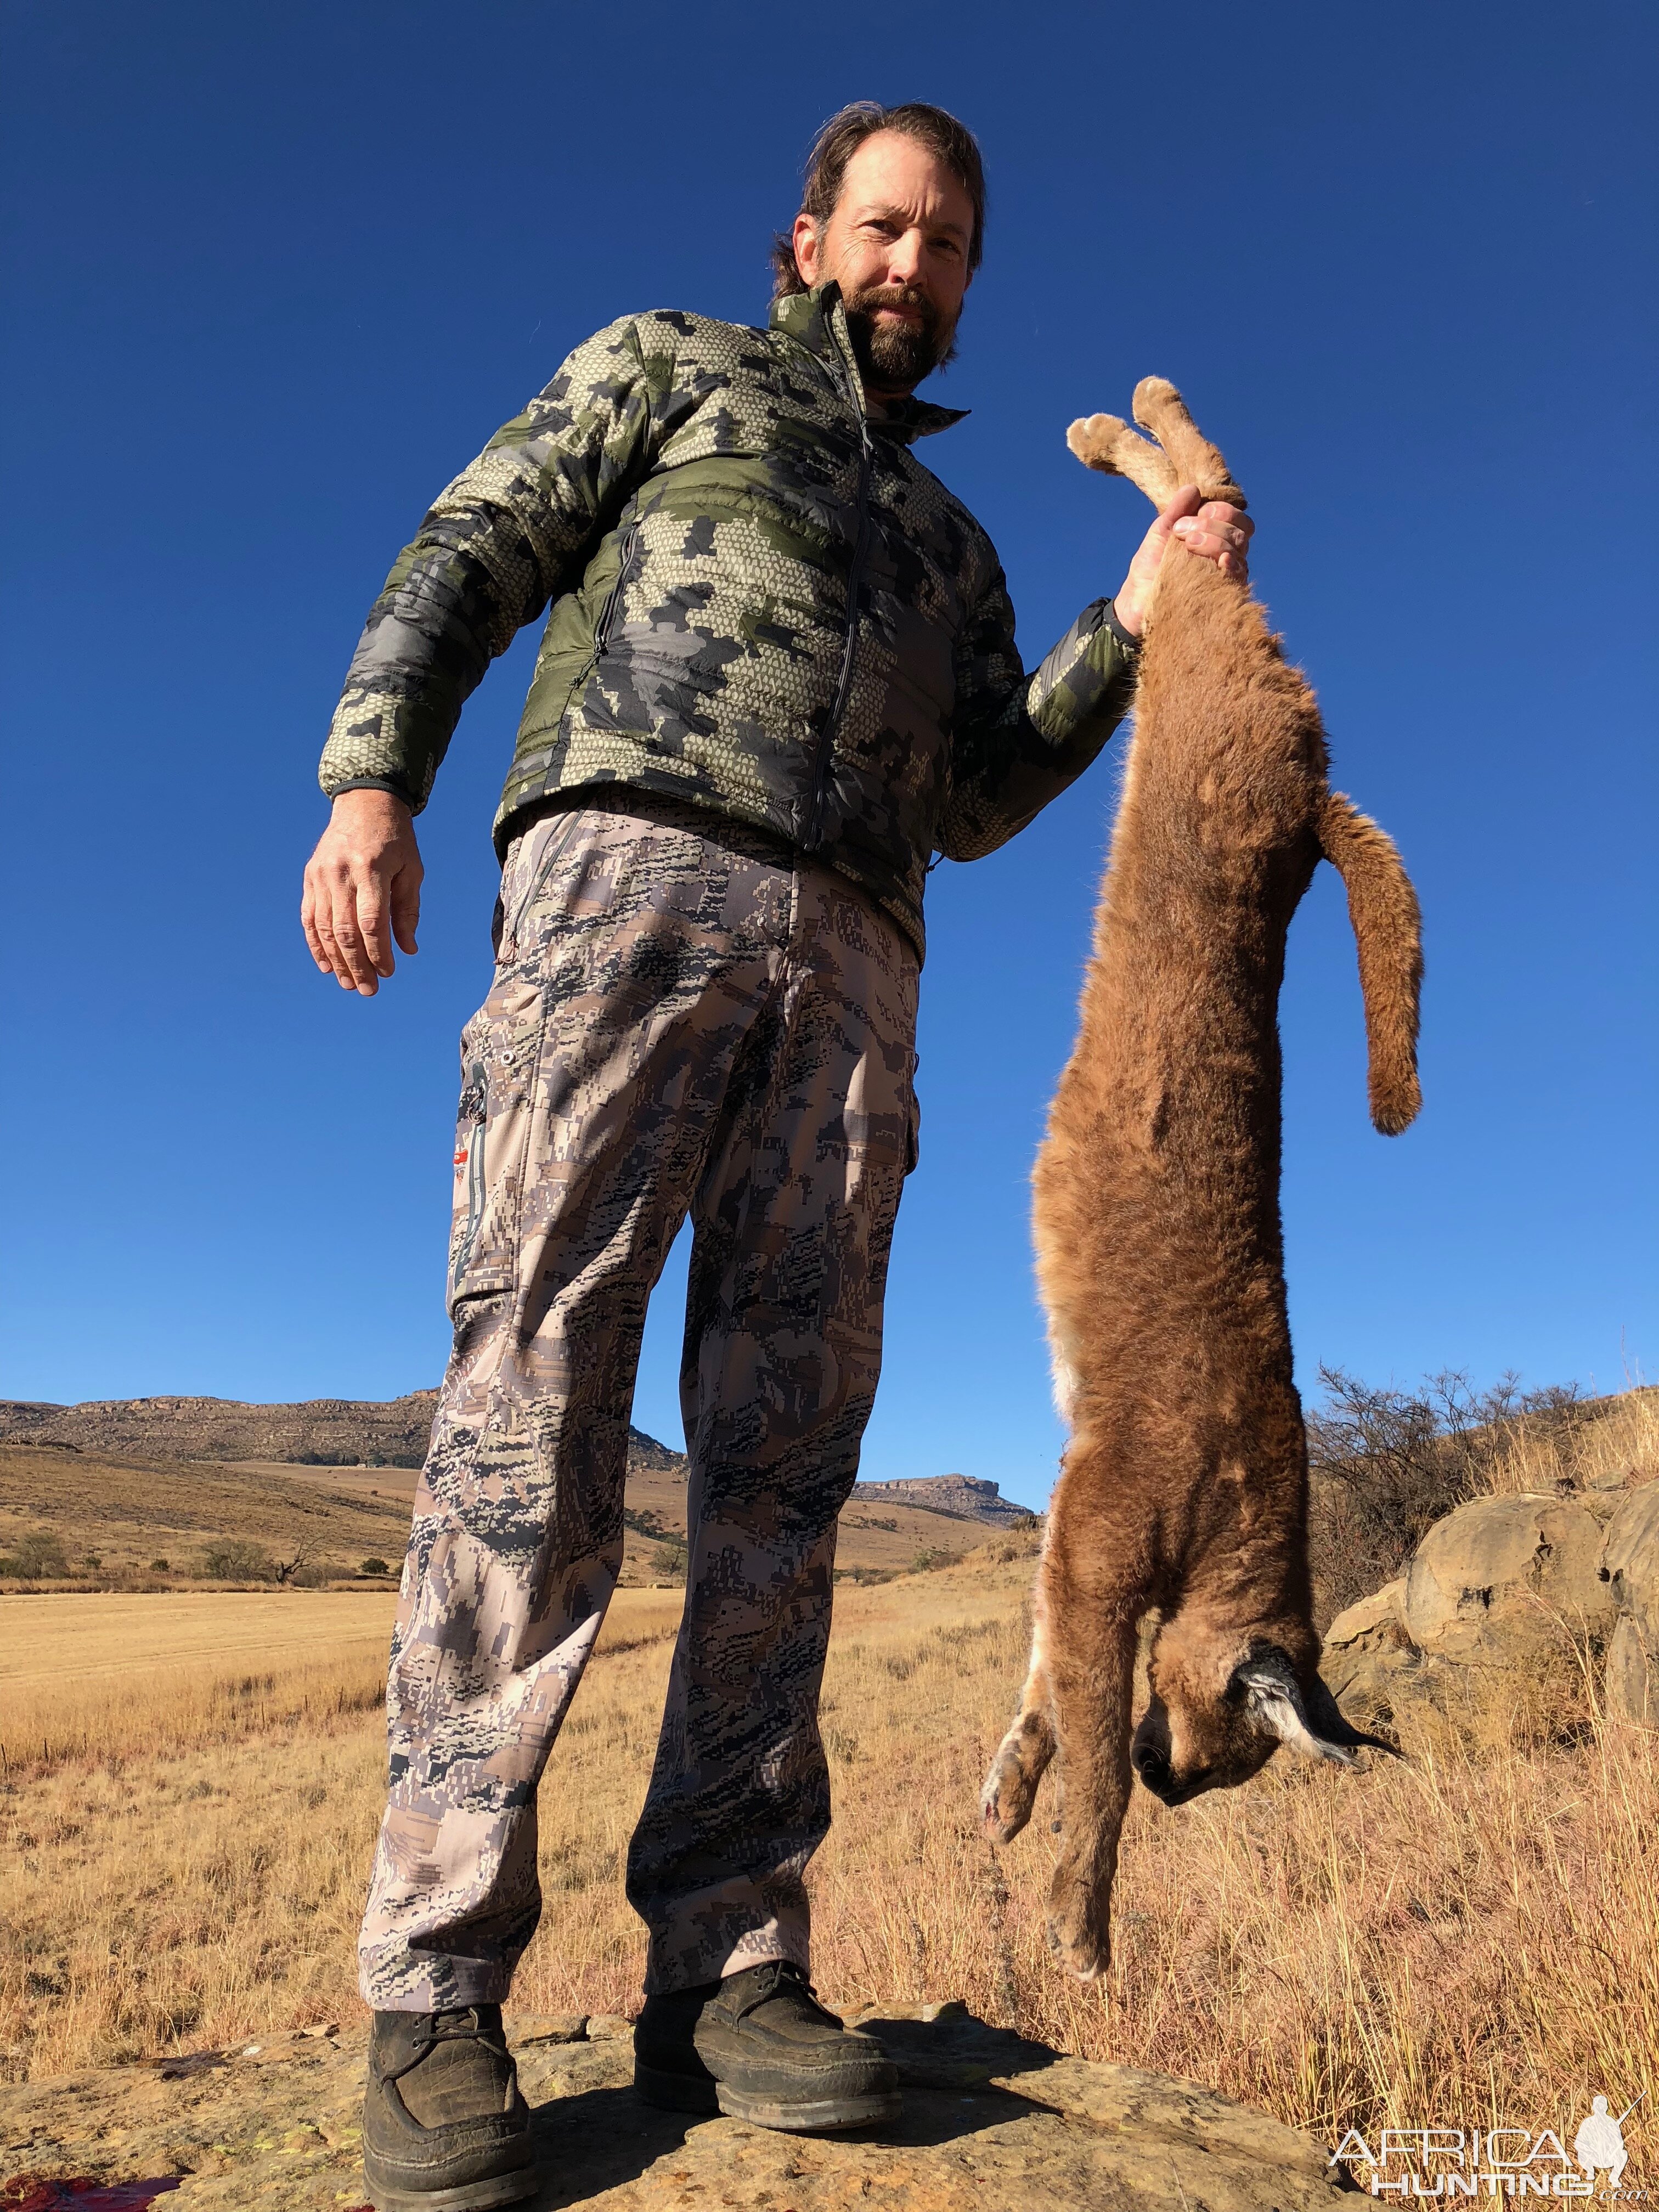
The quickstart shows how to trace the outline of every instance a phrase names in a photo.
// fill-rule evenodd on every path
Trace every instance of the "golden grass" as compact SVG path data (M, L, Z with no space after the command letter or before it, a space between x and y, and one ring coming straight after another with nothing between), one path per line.
M1114 1967L1103 1986L1084 1990L1053 1972L1042 1934L1042 1899L1053 1854L1047 1789L1030 1832L1003 1851L979 1838L975 1797L1024 1671L1028 1560L946 1571L840 1594L823 1710L837 1823L813 1870L817 1978L834 2000L964 1997L981 2014L1088 2056L1123 2060L1212 2084L1329 2138L1349 2124L1574 2125L1598 2088L1623 2107L1654 2079L1659 2027L1659 1737L1601 1722L1586 1680L1575 1734L1512 1698L1462 1729L1430 1719L1407 1735L1408 1759L1351 1777L1277 1760L1254 1785L1169 1812L1139 1792L1125 1834ZM15 1779L0 1802L0 2012L12 2075L209 2045L357 2013L352 1942L380 1802L382 1756L377 1717L343 1711L325 1720L270 1719L263 1730L143 1747L133 1720L122 1753ZM530 2009L632 2010L643 1942L621 1892L626 1844L649 1771L677 1596L623 1593L540 1796L545 1921L520 1972L514 2002ZM368 1600L269 1600L349 1611L367 1626ZM1638 2163L1648 2100L1626 2125ZM132 1624L125 1645L135 1670L145 1647ZM21 1603L0 1603L0 1638Z
M1638 1388L1595 1404L1588 1417L1563 1424L1523 1419L1504 1450L1495 1457L1486 1475L1486 1488L1492 1494L1550 1494L1563 1482L1582 1487L1620 1483L1632 1488L1659 1478L1659 1388Z
M382 1699L395 1596L371 1593L55 1594L0 1599L0 1745L7 1773L38 1771L70 1761L143 1759L170 1750L198 1749L267 1734L285 1722L318 1728L377 1709Z
M362 1564L371 1558L388 1563L391 1578L367 1583L368 1592L394 1593L408 1538L417 1471L387 1468L304 1467L272 1462L177 1462L125 1460L103 1454L0 1442L0 1583L12 1590L131 1592L241 1587L274 1582L269 1565L305 1554L298 1587L357 1582ZM876 1578L914 1568L921 1554L956 1558L985 1542L986 1527L953 1515L854 1492L841 1517L836 1569L844 1577ZM633 1466L627 1477L627 1505L668 1537L685 1537L687 1492L684 1468ZM625 1536L623 1586L678 1585L683 1571L673 1546L631 1527ZM39 1534L61 1546L63 1571L22 1575L21 1553ZM211 1553L239 1542L266 1555L267 1568L209 1572Z

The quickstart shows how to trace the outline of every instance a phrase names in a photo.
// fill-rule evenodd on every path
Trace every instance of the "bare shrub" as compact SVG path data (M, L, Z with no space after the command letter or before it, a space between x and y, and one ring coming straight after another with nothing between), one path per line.
M1478 1390L1463 1370L1445 1369L1413 1390L1371 1385L1340 1368L1320 1365L1324 1401L1307 1415L1310 1476L1310 1539L1316 1622L1322 1630L1337 1613L1401 1574L1429 1528L1461 1503L1492 1491L1495 1475L1524 1438L1531 1449L1571 1438L1585 1410L1575 1386L1553 1385L1525 1392L1513 1372Z

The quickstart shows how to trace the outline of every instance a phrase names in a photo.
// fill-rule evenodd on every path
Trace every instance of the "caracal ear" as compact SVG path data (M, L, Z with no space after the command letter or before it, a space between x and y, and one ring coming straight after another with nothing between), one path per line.
M1243 1699L1255 1724L1265 1734L1308 1756L1352 1767L1360 1747L1373 1747L1397 1756L1396 1747L1380 1738L1355 1730L1342 1715L1326 1684L1316 1674L1310 1690L1305 1692L1286 1653L1271 1645L1251 1655L1236 1668L1230 1686L1231 1694Z

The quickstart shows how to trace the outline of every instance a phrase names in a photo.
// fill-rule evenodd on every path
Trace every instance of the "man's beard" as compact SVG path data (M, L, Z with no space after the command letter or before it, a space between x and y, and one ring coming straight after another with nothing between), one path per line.
M954 357L955 319L946 324L937 307L919 286L869 287L847 296L844 301L855 356L866 384L878 391L906 392ZM876 322L876 311L882 307L914 307L922 319L916 325Z

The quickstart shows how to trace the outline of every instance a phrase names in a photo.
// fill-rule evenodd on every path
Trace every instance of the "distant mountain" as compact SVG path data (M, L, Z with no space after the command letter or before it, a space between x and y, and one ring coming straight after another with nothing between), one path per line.
M939 1476L858 1484L854 1493L855 1502L866 1506L886 1501L921 1508L952 1517L1004 1527L1031 1519L1030 1510L1001 1498L996 1481L950 1474Z
M325 1399L294 1404L257 1405L205 1397L161 1396L70 1404L0 1401L0 1442L140 1460L418 1468L423 1462L438 1393L428 1389L384 1402ZM1002 1528L1027 1518L1026 1509L1001 1498L994 1481L951 1474L857 1485L852 1504L878 1511L884 1504L919 1509L946 1517ZM629 1468L684 1483L685 1455L637 1429L629 1428Z
M438 1393L428 1389L387 1401L313 1401L296 1404L253 1405L211 1398L163 1396L71 1405L0 1401L0 1441L137 1458L169 1461L264 1462L315 1466L377 1465L417 1468L423 1462ZM683 1456L637 1430L629 1430L629 1465L664 1472L683 1466Z

